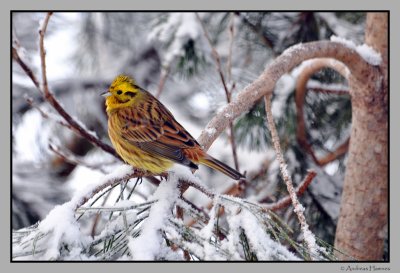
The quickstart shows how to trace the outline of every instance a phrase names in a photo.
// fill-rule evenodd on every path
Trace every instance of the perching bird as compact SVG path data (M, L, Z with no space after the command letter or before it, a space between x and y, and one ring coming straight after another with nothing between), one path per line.
M106 97L106 109L108 116L108 132L112 143L117 152L125 162L137 168L156 174L160 174L170 168L175 163L179 163L193 169L198 169L197 164L202 164L219 171L236 180L245 177L237 171L207 154L198 143L175 119L171 113L163 104L147 91L137 85L134 79L125 75L119 75L114 80L106 93L102 94Z

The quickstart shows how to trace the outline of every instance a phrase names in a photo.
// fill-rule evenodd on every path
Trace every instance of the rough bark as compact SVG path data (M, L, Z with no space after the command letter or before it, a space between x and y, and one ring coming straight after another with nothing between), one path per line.
M388 188L388 105L387 72L387 44L388 38L387 19L387 13L369 13L367 17L365 42L382 54L383 61L378 70L374 70L369 73L362 74L364 80L350 79L352 107L352 131L342 197L340 216L337 227L334 246L358 260L381 260L383 256L383 248L387 225L388 210L387 206ZM345 255L341 259L349 259Z

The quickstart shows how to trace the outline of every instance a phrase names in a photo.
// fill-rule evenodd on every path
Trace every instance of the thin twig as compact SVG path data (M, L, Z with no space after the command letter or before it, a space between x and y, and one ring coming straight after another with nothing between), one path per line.
M227 99L229 98L228 104L230 101L230 96L228 88L222 71L220 58L218 53L212 43L211 39L205 26L199 15L196 13L197 20L198 20L202 28L203 32L204 35L210 46L212 51L212 55L214 59L216 66L217 71L219 75L224 88L224 89Z
M228 105L231 101L231 93L228 88L227 85L225 78L223 74L221 64L220 57L218 53L213 45L207 30L199 15L196 13L197 20L198 20L202 28L205 37L211 49L213 58L214 59L216 68L225 91L226 98ZM239 171L239 164L237 156L236 146L234 134L233 123L231 120L229 123L229 138L232 150L233 157L236 170Z
M184 202L187 204L195 211L199 214L203 215L207 223L210 218L210 217L204 209L200 208L197 206L192 202L187 199L183 196L178 197ZM188 226L191 226L193 224L188 224Z
M227 97L227 102L230 103L232 97L232 93L235 87L235 83L233 82L232 81L232 57L233 53L234 31L234 15L235 14L231 13L231 23L229 27L229 35L230 39L229 50L227 66L228 80L229 83L231 83L231 88L229 92L229 97ZM229 134L230 142L232 147L232 151L234 162L235 167L237 171L240 171L239 167L239 163L237 153L236 142L234 132L233 124L234 123L230 122L229 127Z
M83 166L90 169L95 170L97 170L106 175L107 171L103 169L101 165L96 165L85 162L80 158L76 156L71 153L65 151L61 151L59 147L52 143L49 144L49 149L62 158L67 162L71 163L72 164Z
M39 33L40 47L39 45L42 71L43 85L42 89L36 77L33 73L31 68L20 58L17 48L13 47L12 54L13 52L13 58L21 67L25 72L31 79L34 84L39 91L50 104L65 120L71 127L70 129L96 146L108 153L119 159L121 159L114 149L89 132L84 128L80 126L78 122L70 116L60 104L49 89L47 83L46 68L45 55L44 44L44 40L45 34L50 17L52 13L48 13L44 22L40 29Z
M304 179L300 184L295 190L297 196L301 196L305 191L313 180L313 179L316 175L316 171L310 170ZM290 205L292 201L290 196L287 196L274 203L263 206L266 209L275 211L276 210L284 208Z
M244 189L244 185L248 182L245 180L240 180L241 182L237 184L235 184L230 187L221 194L226 195L237 197L239 196L243 193ZM209 194L209 192L203 192L203 188L199 187L200 188L195 188L202 192L208 196L213 200L207 204L206 207L209 210L213 207L214 203L214 198L213 198L207 194ZM193 218L188 224L188 226L193 226L196 222L195 218L194 220ZM217 215L222 215L223 211L222 209L222 211ZM192 185L191 185L189 186L196 187ZM214 197L216 196L215 194Z
M234 36L235 32L234 27L234 21L235 17L234 13L231 13L230 15L229 34L229 48L227 64L227 78L228 82L231 82L232 80L232 64L233 46ZM232 92L232 88L230 92L231 94Z
M44 46L44 39L47 28L50 18L53 13L52 12L48 12L45 18L39 31L39 41L40 55L41 63L42 77L42 81L44 93L46 97L48 96L50 92L49 92L47 80L46 66L45 57L46 54Z
M349 95L349 90L344 89L340 90L331 90L327 88L308 88L308 90L313 92L325 94L342 95Z
M265 103L265 107L268 125L268 127L271 133L271 136L274 146L278 162L279 162L281 174L286 185L296 214L300 223L306 244L309 250L310 254L317 254L315 239L314 237L308 235L312 234L307 223L303 212L303 208L297 197L296 192L294 188L292 180L287 170L287 166L281 150L279 139L273 118L271 108L271 95L266 95L264 98ZM312 259L312 256L309 257Z
M33 83L39 91L41 94L42 92L41 88L40 90L40 85L37 79L31 69L22 59L19 55L18 52L17 48L13 46L12 49L12 56L13 58L20 66L32 81Z
M169 63L166 67L162 68L161 72L160 79L157 92L155 96L157 98L159 98L160 97L162 92L167 78L170 72L170 67Z
M216 195L212 192L198 184L192 181L186 180L180 180L179 183L180 184L179 186L183 185L183 187L191 186L192 187L198 190L203 193L210 198L213 199Z
M243 23L248 26L251 30L259 36L261 40L264 45L271 49L272 53L276 56L277 54L274 49L273 41L272 41L264 34L263 29L259 26L257 26L250 22L243 14L239 12L235 12L235 14L241 18Z
M55 117L50 115L43 110L37 105L34 102L32 98L28 97L25 98L28 104L33 108L39 111L39 112L43 118L47 119L51 119L53 120L60 125L69 129L72 130L72 126L71 125L67 123L62 120L58 119Z
M93 220L91 231L91 237L94 238L96 234L96 229L98 224L100 220L101 213L99 212L98 212ZM111 195L112 191L110 190L105 197L102 202L102 205L100 206L104 206L106 203L108 199Z
M139 176L146 176L146 173L138 171L139 170L135 170L132 172L127 174L122 177L118 178L114 178L109 180L93 189L88 195L84 197L76 204L75 209L76 210L78 209L84 204L97 193L106 188L110 186L112 186L121 182L121 181L125 181Z

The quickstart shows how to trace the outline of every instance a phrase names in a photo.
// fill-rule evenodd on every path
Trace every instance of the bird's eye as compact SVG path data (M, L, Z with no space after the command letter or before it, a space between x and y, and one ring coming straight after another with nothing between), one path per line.
M118 95L121 95L122 93L121 89L120 91L119 89L117 92Z

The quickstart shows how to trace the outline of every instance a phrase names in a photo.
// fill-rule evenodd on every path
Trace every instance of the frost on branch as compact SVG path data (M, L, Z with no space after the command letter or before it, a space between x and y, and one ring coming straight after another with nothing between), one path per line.
M350 40L349 40L339 37L333 35L332 37L331 35L331 41L341 43L352 49L356 50L359 55L367 62L372 65L376 66L380 65L382 61L382 57L380 53L376 51L371 47L366 44L364 44L356 46L354 42Z

